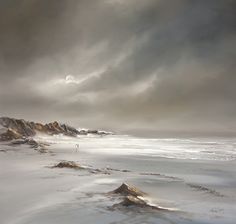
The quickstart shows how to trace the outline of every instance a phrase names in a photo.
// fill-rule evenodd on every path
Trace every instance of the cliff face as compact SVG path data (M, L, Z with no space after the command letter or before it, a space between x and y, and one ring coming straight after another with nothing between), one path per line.
M22 138L32 137L36 135L37 132L44 134L52 135L57 134L61 134L69 136L76 136L80 134L80 132L76 129L70 126L63 124L61 124L56 121L51 123L45 124L38 123L26 121L22 119L17 119L5 117L1 117L0 120L0 126L3 126L2 131L4 128L4 132L0 132L0 140L4 141Z

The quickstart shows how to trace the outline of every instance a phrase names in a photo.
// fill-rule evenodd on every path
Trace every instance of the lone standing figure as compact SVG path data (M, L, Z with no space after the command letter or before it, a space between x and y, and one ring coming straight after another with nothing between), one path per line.
M79 144L77 144L75 145L76 151L77 152L78 152L79 146Z

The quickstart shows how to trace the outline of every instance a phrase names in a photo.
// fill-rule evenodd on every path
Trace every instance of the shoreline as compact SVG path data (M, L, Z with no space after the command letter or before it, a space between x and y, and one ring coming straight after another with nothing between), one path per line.
M163 222L168 223L174 222L189 223L221 223L234 224L235 211L233 207L236 201L235 189L236 185L236 176L234 170L236 160L230 161L175 159L171 159L141 154L119 154L105 151L101 153L99 144L85 137L86 144L82 144L78 153L74 152L74 144L52 144L49 148L50 153L41 154L25 146L15 147L13 151L0 153L0 176L1 182L0 191L1 195L0 206L3 210L0 215L4 224L55 223L76 223L81 219L80 223L110 223L114 222L123 223L140 223L140 221L151 223ZM139 213L134 209L117 210L111 211L107 208L120 201L103 195L118 187L124 181L148 193L150 201L163 207L175 208L182 212L169 214L163 212L153 213L141 211ZM62 160L73 161L93 169L110 169L110 174L99 173L95 174L84 170L77 170L64 168L54 169L48 168ZM102 141L106 144L110 144L106 136ZM111 142L116 145L122 143L114 141L114 135ZM94 149L88 151L89 145ZM121 170L129 170L129 172L121 172ZM124 139L123 144L129 139ZM93 217L97 216L96 221Z

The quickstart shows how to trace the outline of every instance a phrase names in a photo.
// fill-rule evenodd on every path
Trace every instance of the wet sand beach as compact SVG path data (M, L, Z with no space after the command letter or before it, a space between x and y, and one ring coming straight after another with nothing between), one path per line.
M0 223L9 224L82 223L109 223L113 224L118 223L213 223L234 224L236 217L236 175L235 171L236 163L235 139L142 139L129 136L81 137L77 139L59 136L49 137L41 136L37 138L51 144L47 153L40 153L26 146L20 146L14 147L1 143L0 162ZM175 210L171 212L147 210L133 207L121 209L111 209L113 205L120 202L120 198L107 195L107 193L117 188L124 182L137 187L147 193L147 199L154 204ZM60 161L74 161L86 169L51 168ZM76 142L80 145L77 153L75 147ZM99 172L90 172L95 170Z

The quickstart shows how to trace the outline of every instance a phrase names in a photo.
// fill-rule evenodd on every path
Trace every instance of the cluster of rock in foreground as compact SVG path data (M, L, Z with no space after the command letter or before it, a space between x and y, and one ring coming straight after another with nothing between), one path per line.
M135 207L142 208L157 210L162 210L169 211L169 209L165 208L152 204L150 204L146 198L144 197L148 195L144 192L135 187L129 185L125 183L122 184L122 185L113 191L108 193L109 195L118 196L122 198L121 202L112 206L112 210L113 209L119 208L118 209L131 206ZM50 168L68 168L78 170L84 169L87 170L92 173L96 173L111 174L109 173L104 173L104 170L90 168L86 168L73 161L61 161Z
M122 200L120 203L113 205L113 208L119 208L132 206L135 207L150 209L157 210L162 210L169 211L169 209L167 208L160 207L160 206L149 203L150 202L144 197L148 195L144 192L143 192L137 188L129 185L125 183L122 184L122 185L110 193L111 194L122 196Z
M61 134L68 136L70 136L77 137L75 136L80 135L95 134L102 135L109 134L106 132L95 130L76 130L78 129L72 127L65 124L60 124L60 123L56 121L51 123L43 124L30 121L26 121L22 119L17 119L6 117L1 117L0 120L0 128L2 125L2 129L0 131L0 141L10 141L10 140L26 138L35 136L37 132L38 133L50 135Z

